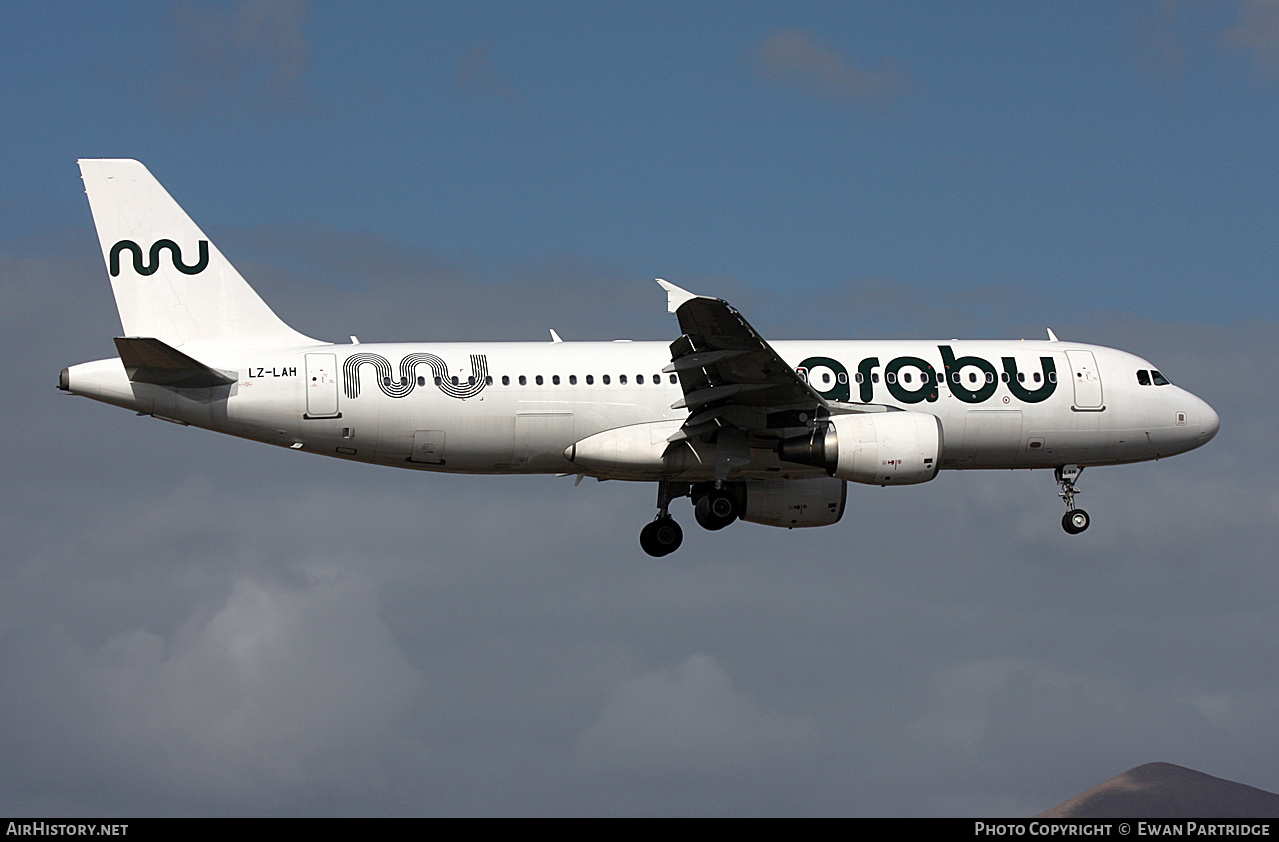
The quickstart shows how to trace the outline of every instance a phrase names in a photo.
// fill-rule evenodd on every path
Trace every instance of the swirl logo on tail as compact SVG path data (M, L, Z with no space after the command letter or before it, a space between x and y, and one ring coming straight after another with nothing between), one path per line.
M120 254L127 249L132 255L133 268L139 275L148 276L153 274L160 268L160 252L167 248L170 252L174 268L183 274L192 275L198 274L209 265L209 244L207 240L198 240L198 261L193 265L189 266L183 263L180 245L169 239L161 239L154 242L149 249L149 263L144 263L142 248L135 242L127 239L115 242L109 253L109 272L111 277L119 276L120 269Z

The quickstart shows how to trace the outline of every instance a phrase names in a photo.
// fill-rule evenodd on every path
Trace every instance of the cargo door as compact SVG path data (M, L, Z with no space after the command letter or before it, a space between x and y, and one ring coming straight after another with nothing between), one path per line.
M413 448L408 461L427 464L444 464L445 431L437 430L421 430L414 433Z

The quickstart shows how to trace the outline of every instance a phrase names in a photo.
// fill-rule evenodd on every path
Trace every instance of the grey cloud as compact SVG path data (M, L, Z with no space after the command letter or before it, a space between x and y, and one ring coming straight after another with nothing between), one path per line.
M881 109L895 104L912 92L914 83L909 73L901 63L893 59L885 59L875 68L856 67L846 55L819 42L814 34L799 30L780 30L770 34L756 46L754 53L756 71L763 79L797 88L808 95L831 102L858 105Z
M1179 78L1184 67L1189 49L1188 39L1182 28L1184 4L1176 0L1165 0L1157 4L1147 4L1136 9L1136 35L1133 47L1133 59L1140 69L1154 76L1170 80Z
M460 60L457 75L457 84L464 93L477 98L491 97L501 99L512 105L519 105L523 100L515 90L499 73L489 57L489 49L487 45L477 45L468 49Z
M574 760L598 772L657 779L667 777L669 785L684 786L706 775L754 775L753 771L795 761L812 735L812 723L766 711L758 702L732 690L730 679L712 656L695 653L673 670L660 669L621 682L599 715L575 742ZM679 781L669 781L672 769L679 769Z
M84 250L0 260L0 348L9 360L7 424L15 445L7 457L0 510L0 753L6 758L0 801L10 813L708 813L980 814L1039 811L1141 761L1165 760L1276 791L1273 670L1279 490L1273 477L1275 396L1259 384L1256 361L1273 356L1274 324L1166 325L1121 314L1077 313L1058 333L1145 354L1222 413L1222 433L1204 450L1155 464L1088 470L1081 483L1094 526L1073 540L1056 526L1061 508L1048 472L952 472L921 488L851 488L845 521L830 529L782 531L742 523L713 535L697 529L683 500L673 508L686 527L685 548L657 564L640 553L635 533L653 514L652 486L562 479L441 476L352 465L177 427L56 392L59 367L109 353L117 323L104 270L86 226ZM540 337L544 326L669 338L674 326L652 281L578 257L501 267L315 230L331 249L308 263L301 231L233 232L236 265L302 330L341 333L343 313L390 338ZM761 329L770 319L745 290L731 297ZM943 322L933 312L904 327L922 332Z
M184 118L244 112L272 113L291 112L308 107L311 101L304 81L311 62L306 26L309 10L306 0L240 0L232 4L207 4L185 0L174 5L169 20L170 46L169 65L160 84L162 96L177 115Z
M250 232L230 232L223 246L239 270L255 284L279 315L307 335L342 341L352 333L364 341L447 341L467 339L548 340L548 328L556 328L566 339L666 338L675 324L665 311L665 296L650 278L637 277L610 263L578 254L547 255L501 265L391 242L371 232L349 233L318 225L274 226ZM272 298L271 286L281 285Z
M1279 71L1279 0L1244 0L1240 5L1236 23L1221 34L1222 43L1231 48L1243 52L1249 57L1258 76L1266 80L1273 80Z
M380 618L373 584L350 572L297 587L236 579L223 603L208 610L198 607L182 627L167 636L136 628L118 632L99 645L83 645L55 626L0 638L0 658L9 677L2 695L11 713L0 732L7 759L5 788L12 793L31 788L31 775L62 788L70 781L83 797L104 780L116 791L115 811L149 793L172 805L237 805L279 809L291 804L320 802L323 793L374 799L387 785L387 753L423 680L405 661ZM58 702L42 711L31 707L38 700Z

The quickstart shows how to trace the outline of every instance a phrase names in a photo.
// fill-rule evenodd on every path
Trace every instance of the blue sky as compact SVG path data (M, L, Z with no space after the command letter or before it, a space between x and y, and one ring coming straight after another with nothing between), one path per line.
M0 812L57 814L542 813L1030 814L1138 764L1162 759L1276 792L1279 748L1275 558L1279 513L1272 379L1279 276L1279 3L1214 3L237 3L0 3L6 187L0 197L0 312L13 449L1 491ZM855 489L841 525L792 533L746 525L711 536L690 533L679 556L655 565L634 544L654 497L647 485L409 475L300 457L63 398L52 386L61 366L109 355L119 326L74 160L115 156L141 159L280 314L307 335L372 340L532 339L675 338L655 276L733 302L768 337L1041 337L1042 329L1143 354L1222 413L1222 433L1207 448L1165 463L1090 471L1081 484L1094 526L1076 541L1061 534L1055 487L1046 473L950 474L918 489Z
M1043 312L1054 299L1174 320L1188 312L1224 325L1241 313L1275 315L1275 301L1263 282L1275 265L1274 81L1279 69L1265 11L1246 4L693 4L411 4L251 6L137 3L106 12L80 6L7 4L0 21L23 38L4 55L4 108L11 116L9 197L63 224L86 225L77 197L57 189L78 156L137 156L215 225L252 227L286 220L331 226L499 265L569 252L608 263L627 275L729 275L752 287L800 292L876 282L959 293L993 286L1030 312ZM14 213L4 231L19 234L27 216Z

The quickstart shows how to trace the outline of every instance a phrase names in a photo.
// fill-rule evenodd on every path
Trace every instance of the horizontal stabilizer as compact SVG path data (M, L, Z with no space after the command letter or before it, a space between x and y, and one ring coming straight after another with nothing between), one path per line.
M130 381L176 388L209 388L226 385L235 382L237 376L208 367L156 338L144 337L116 337L114 341Z

